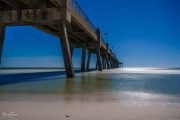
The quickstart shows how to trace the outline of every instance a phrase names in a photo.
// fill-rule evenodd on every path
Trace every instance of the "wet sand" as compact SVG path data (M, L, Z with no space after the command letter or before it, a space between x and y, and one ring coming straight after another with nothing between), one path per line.
M179 71L166 71L164 70L156 71L149 69L121 69L117 70L105 71L102 72L94 71L87 73L78 73L74 79L66 79L65 74L59 75L61 71L39 71L23 73L17 74L18 73L13 74L4 72L0 77L0 120L180 120L180 96Z
M109 99L111 100L100 100L94 99L90 97L83 97L80 99L72 99L68 96L64 97L57 95L41 95L43 94L37 95L18 95L12 94L14 95L1 95L0 104L0 111L1 113L5 112L7 115L11 112L16 112L14 113L18 115L12 115L13 120L180 120L180 103L147 102L125 102ZM8 116L4 116L4 118L2 114L1 120L5 120L10 119Z

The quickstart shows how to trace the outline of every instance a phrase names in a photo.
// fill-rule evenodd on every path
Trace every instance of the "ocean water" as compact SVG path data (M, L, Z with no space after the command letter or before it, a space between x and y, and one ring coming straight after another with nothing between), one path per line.
M111 100L122 102L161 102L180 103L180 70L176 69L168 69L146 68L124 68L122 69L117 69L105 70L102 72L95 70L82 73L78 70L76 70L76 78L66 78L64 70L60 69L25 69L1 70L0 73L0 99L9 99L4 97L4 95L17 95L22 94L27 96L32 94L41 95L54 95L49 98L55 99L58 95L59 99L66 98L69 100L77 99L90 100L98 100L102 101Z

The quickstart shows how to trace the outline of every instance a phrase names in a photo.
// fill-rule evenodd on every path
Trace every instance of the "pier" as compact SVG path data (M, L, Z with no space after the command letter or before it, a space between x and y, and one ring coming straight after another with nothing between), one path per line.
M76 1L77 0L0 0L0 65L1 63L3 49L4 37L5 39L6 26L19 26L26 25L31 26L37 29L57 37L60 38L61 45L64 61L65 68L67 77L74 77L74 71L72 62L73 50L76 48L82 48L81 71L84 72L89 69L89 66L92 54L96 54L97 58L96 67L99 71L103 71L103 69L112 69L116 68L123 67L123 63L119 61L103 38L102 38L100 29L95 27ZM88 58L86 64L86 51L88 51Z

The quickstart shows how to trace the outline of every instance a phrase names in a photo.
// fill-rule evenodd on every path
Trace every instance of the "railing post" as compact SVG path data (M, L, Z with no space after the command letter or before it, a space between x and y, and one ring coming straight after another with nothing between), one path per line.
M69 44L67 33L66 26L64 22L65 21L60 21L58 25L58 30L61 43L62 53L63 53L64 63L66 71L66 74L68 78L72 78L74 77L74 73L72 61L70 49Z
M2 25L0 25L0 65L1 63L2 58L3 48L4 42L6 29L6 26Z
M99 70L99 71L103 71L101 60L100 55L101 39L100 37L101 37L99 28L97 28L97 35L98 41L96 49L97 61L98 66Z
M73 8L77 11L82 18L91 29L91 30L95 32L96 30L96 28L95 27L89 19L80 6L77 2L76 0L71 0L71 4Z

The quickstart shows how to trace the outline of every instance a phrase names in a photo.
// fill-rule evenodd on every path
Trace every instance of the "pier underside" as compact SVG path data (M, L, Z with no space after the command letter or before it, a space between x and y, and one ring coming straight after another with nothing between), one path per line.
M82 48L82 52L81 69L82 72L89 69L89 65L91 56L91 54L96 54L97 58L97 68L101 71L106 68L110 69L111 68L118 68L120 63L117 59L101 36L100 30L94 27L94 26L88 18L75 0L0 0L0 63L2 56L4 39L5 37L6 26L19 26L26 25L31 26L37 29L57 37L60 38L64 61L67 77L74 77L74 73L72 61L73 49L78 48ZM87 63L86 67L86 49L89 54ZM105 62L101 63L103 59Z

